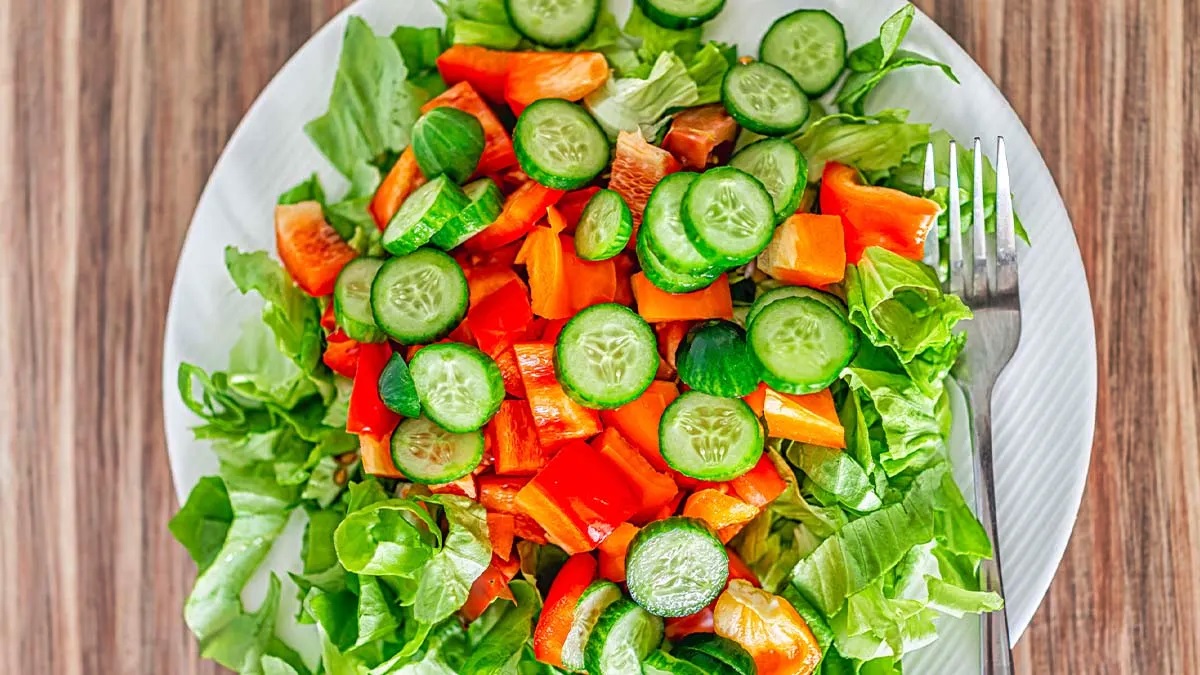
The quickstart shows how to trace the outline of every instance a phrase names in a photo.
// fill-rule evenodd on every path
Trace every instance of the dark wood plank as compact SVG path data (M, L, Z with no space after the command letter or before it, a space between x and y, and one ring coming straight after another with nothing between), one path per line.
M164 528L175 508L160 420L159 358L165 309L175 263L196 198L223 144L258 92L280 66L346 0L289 1L18 0L0 5L0 202L8 206L0 263L0 408L0 645L0 673L215 673L219 669L200 661L180 615L194 569ZM1101 389L1093 464L1077 528L1059 574L1017 653L1022 673L1197 673L1200 608L1200 496L1193 487L1200 470L1196 415L1200 383L1200 130L1200 42L1200 3L1183 0L1062 0L918 0L919 4L971 52L1007 94L1046 156L1074 218L1096 309Z

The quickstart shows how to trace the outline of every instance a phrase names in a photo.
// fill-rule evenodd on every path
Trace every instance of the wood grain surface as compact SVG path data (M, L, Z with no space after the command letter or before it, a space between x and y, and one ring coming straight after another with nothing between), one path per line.
M258 92L289 55L344 4L342 0L0 0L0 201L5 210L0 239L0 674L215 673L215 666L200 661L180 614L195 568L164 527L175 508L160 414L160 349L171 276L195 201L223 145ZM1006 93L1042 150L1069 205L1088 272L1098 327L1100 398L1091 472L1076 530L1057 578L1017 651L1021 673L1196 673L1200 671L1200 463L1196 412L1200 387L1200 46L1200 3L1195 0L922 0L917 3L962 43Z

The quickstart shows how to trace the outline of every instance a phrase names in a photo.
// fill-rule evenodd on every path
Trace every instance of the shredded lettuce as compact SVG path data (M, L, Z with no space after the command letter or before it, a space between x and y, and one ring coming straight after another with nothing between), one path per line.
M689 77L687 68L678 56L670 52L663 52L657 59L652 69L644 79L634 78L609 79L603 87L585 97L584 104L607 134L614 139L620 131L641 131L647 138L656 138L664 125L669 121L667 114L672 109L690 106L696 103L699 97L696 83Z
M512 26L502 0L446 0L439 3L447 17L447 34L450 42L454 44L476 45L495 49L508 50L515 49L522 44L523 38Z
M687 64L687 74L697 85L697 99L693 105L698 106L721 101L721 88L726 73L736 61L737 53L735 48L711 40L703 46Z
M826 162L836 162L853 166L865 172L885 172L901 164L915 147L923 148L930 138L930 125L907 123L908 112L904 110L886 110L872 116L837 114L821 117L807 127L794 142L806 156L809 167L809 178L814 182L820 179Z

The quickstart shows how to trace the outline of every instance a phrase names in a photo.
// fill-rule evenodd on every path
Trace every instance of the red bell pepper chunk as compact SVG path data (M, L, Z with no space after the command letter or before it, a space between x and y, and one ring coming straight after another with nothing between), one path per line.
M865 249L871 246L880 246L908 258L918 260L922 258L926 236L936 224L940 208L935 202L890 188L864 185L856 169L836 163L827 163L822 178L819 198L822 213L842 217L847 263L858 264Z
M562 650L572 625L577 604L584 591L596 578L597 564L594 558L586 553L572 556L561 568L550 587L533 635L534 654L538 660L559 668L563 667L561 656Z
M463 265L464 274L467 280L469 291L469 305L472 309L489 296L512 282L517 282L527 293L527 287L509 264L490 264L478 266Z
M659 423L666 408L680 393L674 383L655 380L637 400L616 409L603 411L602 416L605 423L616 428L622 436L632 442L654 468L660 471L665 471L669 468L661 454L658 435Z
M715 602L696 613L682 617L665 618L665 633L668 640L676 641L688 635L698 633L714 633L714 612Z
M761 587L761 583L757 576L741 558L736 552L731 549L727 549L729 561L729 580L740 579L747 581L757 587Z
M499 248L515 241L530 232L537 222L546 215L547 209L555 204L563 195L563 191L545 187L534 181L529 181L508 196L497 220L462 245L471 251L486 251Z
M391 434L400 420L400 416L385 406L381 400L378 388L379 377L392 353L391 347L387 344L361 343L359 350L358 364L349 401L347 421L347 432L380 436Z
M654 325L661 356L672 369L676 369L676 352L684 337L696 322L690 321L670 321Z
M506 392L510 396L519 399L526 399L526 392L513 346L506 346L503 350L493 354L488 354L495 360L500 371Z
M534 319L529 296L524 285L518 280L512 280L499 289L490 294L469 310L467 320L479 348L486 353L497 353L518 340L524 339L528 325Z
M555 343L569 319L555 319L546 321L540 337L541 342Z
M510 574L511 567L506 564L501 565L494 555L493 561L473 583L466 602L460 611L462 615L468 622L477 619L491 603L500 598L510 601L515 601L510 589L509 583L515 575L515 570Z
M647 142L639 132L629 132L623 131L618 134L609 188L622 196L631 210L635 229L640 225L645 207L652 190L666 175L680 170L679 162L668 152Z
M484 97L493 103L504 103L504 93L512 52L493 50L477 46L456 44L444 51L436 60L437 67L444 81L450 86L467 81Z
M567 192L556 206L566 225L565 231L573 233L588 202L601 188L590 186L576 190Z
M275 210L275 229L277 250L283 265L297 285L308 294L317 297L331 294L337 277L345 265L357 256L357 252L345 242L325 219L321 205L313 200L290 205L278 205Z
M329 299L322 314L320 321L321 327L328 333L334 332L337 328L336 318L334 306L332 299Z
M554 345L546 343L520 343L513 347L529 404L537 427L538 438L545 450L550 451L573 439L586 439L600 432L600 421L596 411L583 407L567 396L556 378L554 363Z
M634 305L634 298L632 290L632 278L636 265L629 253L625 252L612 258L617 280L617 289L613 301L626 306Z
M438 107L452 107L475 116L480 123L485 137L485 145L474 175L478 176L495 172L516 165L517 161L512 142L506 129L492 110L483 100L469 82L464 81L455 85L422 106L421 111L425 113Z
M370 205L370 210L375 221L380 230L384 230L392 218L411 193L426 182L416 161L415 154L411 147L404 150L377 189Z
M503 560L508 561L512 555L512 550L515 534L515 522L512 514L498 513L488 513L486 517L490 543L492 547L493 554Z
M663 142L663 147L679 159L686 169L701 171L707 167L714 152L723 144L732 143L737 136L738 126L722 104L718 103L685 110L677 114L672 121L671 127Z
M616 429L610 427L592 443L595 448L621 471L628 485L637 495L640 507L630 521L642 524L649 522L657 512L670 503L678 493L678 487L669 475L656 471L637 449L633 448Z
M742 500L755 507L762 508L768 505L781 495L787 489L787 483L780 475L778 470L771 458L768 454L764 454L753 468L746 473L730 481L729 484L735 494Z
M354 378L356 373L360 346L358 342L347 337L341 329L337 329L328 336L326 349L323 355L323 361L333 372L348 378Z
M530 482L528 477L516 477L489 475L483 475L478 478L480 504L490 512L513 514L520 513L515 503L516 496L521 489Z
M436 494L451 494L475 499L478 495L477 486L473 475L469 474L448 483L432 484L428 485L430 492Z
M489 424L496 442L494 466L497 475L529 475L534 474L546 465L548 458L537 438L535 423L528 402L520 400L507 400L502 402L499 409Z

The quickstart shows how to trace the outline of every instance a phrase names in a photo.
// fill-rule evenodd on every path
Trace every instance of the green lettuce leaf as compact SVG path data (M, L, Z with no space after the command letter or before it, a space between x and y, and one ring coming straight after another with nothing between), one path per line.
M795 141L808 160L810 181L819 181L826 162L831 161L850 165L867 172L886 171L901 164L915 147L923 147L930 140L930 126L926 124L912 124L907 122L908 112L903 110L886 110L872 116L837 114L824 116L811 123Z
M485 571L491 560L491 548L484 508L478 502L451 494L421 498L425 502L441 504L450 527L444 543L417 575L417 588L413 609L416 620L426 624L435 624L448 617L465 603L472 583Z
M430 533L438 531L426 513L415 501L400 499L391 499L372 503L349 513L336 529L334 539L338 559L345 569L356 574L369 575L410 576L420 569L434 556L435 550Z
M470 654L459 672L465 675L484 675L513 672L524 654L524 647L531 637L533 624L541 608L541 597L533 585L521 580L514 580L509 586L516 602L497 600L475 621L468 627L468 637L471 648Z
M584 103L595 119L611 138L616 138L619 131L641 131L647 138L656 138L662 128L669 120L666 113L675 108L691 106L699 99L696 84L689 76L687 68L679 56L665 51L659 56L651 70L644 79L634 78L609 79L602 87L585 98Z
M936 400L930 398L910 379L902 375L854 367L846 368L845 376L854 392L861 397L860 402L869 405L879 419L886 445L877 459L888 476L895 476L904 471L921 469L945 460L945 446L935 408Z
M721 88L726 72L736 63L737 55L736 48L711 40L703 46L687 64L687 74L697 85L697 100L691 105L698 106L721 101Z
M939 68L950 80L957 84L960 82L949 65L917 53L905 50L898 50L884 67L868 73L852 72L845 80L835 100L841 112L859 115L865 114L865 103L868 96L888 75L900 69L918 66L927 66Z
M642 63L641 72L627 73L630 77L643 77L649 72L650 64L654 64L663 52L673 52L685 61L689 61L700 50L703 39L703 27L698 27L680 30L675 30L662 27L647 18L635 2L624 27L625 33L641 41L637 53Z
M573 51L595 51L604 54L617 76L623 76L642 65L637 53L638 41L624 33L612 12L602 8L592 32L580 43L569 48Z
M436 59L444 49L441 29L434 27L421 27L397 26L390 37L399 50L407 70L407 78L420 92L420 98L427 100L444 91L446 86L436 68Z
M186 548L202 573L215 559L227 535L234 516L228 492L223 481L218 476L209 476L200 479L193 488L182 508L168 523L168 527L174 537Z
M874 491L872 480L854 458L842 450L803 443L791 443L787 451L789 461L808 476L815 484L832 495L839 503L855 511L866 512L878 509L883 503Z
M361 17L349 17L342 50L327 113L306 124L305 130L315 145L344 176L351 178L366 165L378 165L408 145L412 126L419 115L421 95L408 81L408 71L400 50L390 37L376 35Z
M320 310L316 300L295 286L285 270L264 251L245 253L229 246L225 253L226 266L234 283L242 293L257 292L266 303L262 316L263 323L274 333L279 351L291 360L303 372L310 373L317 369L323 347L323 335L320 325Z
M476 45L495 49L508 50L516 49L523 42L523 38L512 26L502 0L447 0L439 3L447 17L447 35L452 44Z
M853 72L868 73L881 69L892 57L907 34L915 16L916 8L907 2L903 7L887 19L881 26L879 36L852 51L848 58L848 66Z
M956 617L961 617L969 613L979 613L1000 610L1004 604L1003 599L994 592L968 590L937 578L932 578L928 580L929 606L944 614Z
M311 375L311 371L301 369L289 354L283 352L279 343L260 318L252 317L243 324L241 335L231 351L227 371L228 384L236 392L245 398L263 402L269 402L285 409L295 408L304 398L321 393ZM306 350L310 348L304 343L300 348Z
M311 201L315 201L324 204L326 197L319 176L314 172L309 178L284 192L277 200L278 205L288 205Z

